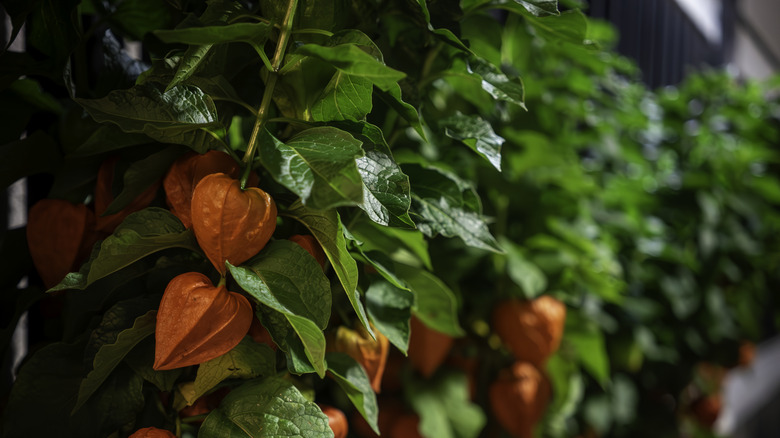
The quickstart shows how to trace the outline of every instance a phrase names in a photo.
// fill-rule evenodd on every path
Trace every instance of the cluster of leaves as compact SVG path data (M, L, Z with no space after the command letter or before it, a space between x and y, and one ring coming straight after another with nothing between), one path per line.
M767 296L777 281L777 205L780 193L771 145L777 142L776 105L757 84L739 85L725 75L697 76L679 88L652 93L639 83L633 66L609 50L613 29L585 18L572 0L561 13L555 0L375 0L225 1L67 1L5 2L15 34L26 24L27 50L0 55L0 95L5 123L0 134L3 188L25 176L32 182L33 195L91 204L98 166L109 157L118 157L113 200L105 214L117 213L163 177L174 161L188 151L223 150L257 174L262 188L275 199L280 217L272 242L252 260L230 268L229 287L250 297L278 352L247 338L227 354L193 368L153 371L155 310L171 277L194 270L218 277L192 235L166 208L162 189L150 207L133 214L95 246L86 262L47 294L33 272L23 229L4 231L2 299L10 320L3 332L4 349L19 316L31 305L46 318L32 333L37 344L20 369L3 415L2 436L124 436L144 426L164 427L183 436L271 435L331 436L316 402L334 404L375 431L398 402L418 416L421 435L463 438L506 434L491 413L487 387L513 359L491 328L491 310L500 299L552 295L568 305L562 348L546 364L554 395L540 430L546 435L677 436L680 409L670 409L666 399L678 400L697 361L731 363L737 342L767 335L754 315L776 318ZM381 396L376 395L363 368L352 358L329 350L338 327L361 327L368 333L382 332L393 345ZM438 332L458 339L445 364L427 380L407 362L412 317ZM295 234L312 234L329 259L325 272L300 248L284 240ZM188 418L179 413L202 397L231 391L210 413ZM131 58L124 44L142 41L144 59Z

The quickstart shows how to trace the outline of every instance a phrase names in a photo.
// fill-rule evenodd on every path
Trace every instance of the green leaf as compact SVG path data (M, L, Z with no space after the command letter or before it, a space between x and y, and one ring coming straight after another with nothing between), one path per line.
M389 148L379 128L366 122L355 123L343 122L335 125L349 132L357 139L362 142L365 155L356 160L363 183L363 201L359 206L368 216L373 221L382 225L406 228L415 226L408 214L411 203L409 180L395 161Z
M223 437L308 438L333 438L333 433L329 426L327 417L316 404L307 400L292 383L287 380L275 377L252 380L231 391L216 409L209 414L204 421L198 434L198 438Z
M397 84L391 87L386 91L379 89L375 90L375 94L384 102L393 109L413 127L423 140L427 140L427 137L423 128L419 114L416 108L402 99L402 91L400 85Z
M532 18L528 20L531 25L534 29L539 37L547 41L554 42L558 41L570 43L577 45L582 45L587 35L587 19L580 10L571 10L563 12L559 15L536 18Z
M20 178L38 173L53 171L61 161L61 157L58 146L50 136L40 131L36 131L29 136L21 140L17 140L0 146L0 162L14 164L5 166L0 174L0 188L4 189Z
M269 332L273 340L286 355L287 367L290 373L299 375L311 373L315 373L316 371L306 353L304 345L299 336L285 315L266 306L259 305L256 314L261 323Z
M98 99L75 99L99 123L109 122L115 124L126 133L142 133L162 143L183 144L200 153L220 146L221 142L213 137L208 131L215 131L221 129L213 101L198 88L190 85L181 85L164 92L160 91L155 83L148 82L126 90L114 90L105 97Z
M106 238L100 246L99 252L90 267L87 276L87 286L92 283L137 261L146 256L168 248L184 248L197 252L201 251L191 230L186 230L179 220L167 210L151 207L129 215L117 228L112 235ZM71 281L76 279L69 274L65 281Z
M167 30L157 30L153 32L161 41L168 43L180 43L192 45L209 45L236 42L248 42L262 46L267 39L273 27L271 24L263 22L254 22L252 23L237 23L222 25L183 28Z
M346 245L346 239L344 235L344 229L337 211L333 210L321 211L309 209L302 205L300 201L296 201L284 214L291 217L305 225L317 240L327 256L356 313L367 330L371 331L361 303L356 299L355 292L357 288L358 275L357 264L348 251Z
M573 346L583 366L596 380L602 387L606 386L610 379L610 369L609 362L602 332L595 328L587 330L567 330L565 338L567 344Z
M369 79L337 71L322 91L320 95L311 107L312 121L331 121L348 120L355 121L362 120L372 110L372 83Z
M537 16L550 15L558 15L559 13L557 6L558 2L557 0L513 0L517 3L523 6L527 10L533 14Z
M399 288L384 280L374 279L365 294L368 313L375 327L394 345L402 352L406 354L409 342L411 310L414 304L414 295L411 291Z
M485 426L487 420L481 408L470 401L468 380L465 374L459 373L447 373L434 380L418 380L405 385L408 391L407 395L412 407L420 417L418 429L423 436L432 436L444 438L476 438Z
M484 219L481 215L451 204L450 200L444 197L438 199L424 198L413 195L413 203L416 213L420 215L423 220L417 222L418 229L430 237L440 234L446 237L460 237L467 245L499 253L503 252L490 232Z
M332 352L327 354L328 370L331 376L344 391L349 399L368 423L371 428L378 434L378 406L375 392L374 392L369 379L363 367L351 357L343 353Z
M501 171L501 147L505 140L494 132L492 125L487 121L478 116L470 116L457 112L454 116L448 117L441 122L445 127L445 134L449 137L461 141L488 160L497 170Z
M414 294L414 305L412 309L415 315L430 328L454 337L459 337L465 334L458 321L458 305L456 296L441 280L431 273L425 270L402 264L396 262L395 267L396 274L405 281Z
M325 366L324 362L325 340L322 331L327 325L331 310L331 297L329 284L318 263L303 248L292 242L285 240L271 242L255 257L238 267L228 264L231 274L239 285L259 302L285 315L292 327L298 335L306 348L306 354L319 374L324 376Z
M92 371L82 380L78 394L78 398L72 412L77 412L84 404L98 389L130 351L140 342L148 336L154 333L156 321L156 310L151 310L136 319L133 326L120 332L116 337L116 341L101 346L94 358ZM109 321L112 325L115 321Z
M304 204L311 208L324 210L340 206L358 205L363 199L361 179L355 159L364 155L359 142L348 133L333 127L319 127L305 130L283 143L264 130L260 140L258 155L261 162L275 180L299 196Z
M118 213L127 206L139 195L153 185L158 183L165 175L174 161L182 155L182 148L178 146L172 146L163 149L131 164L129 168L124 172L122 190L106 209L103 215L108 215Z
M78 157L83 157L96 155L114 151L127 147L140 145L150 143L150 139L147 135L125 133L115 125L99 125L86 140L73 151L69 156Z
M547 279L543 271L536 265L526 258L521 247L503 238L500 246L506 251L507 261L507 273L514 283L521 287L524 293L525 298L531 299L541 294L547 288Z
M469 61L468 68L470 72L479 75L482 79L480 83L481 88L491 95L493 98L511 103L525 109L525 91L523 83L520 78L510 78L504 73L496 67L484 60L476 58Z
M170 26L175 11L170 3L153 0L124 0L120 2L112 2L115 6L108 17L108 21L114 26L120 29L131 38L141 42L146 34L156 29L165 28Z
M228 378L250 379L261 376L272 376L275 372L275 353L268 345L255 343L250 337L245 337L240 343L227 353L199 365L194 382L194 391L193 402Z
M358 247L371 264L375 266L381 274L383 270L392 274L392 264L390 259L411 265L420 266L433 270L428 249L428 243L424 235L416 230L406 230L382 226L370 221L357 221L351 224L350 232L363 244ZM382 275L398 287L405 287L391 276Z
M341 72L369 80L380 89L388 91L400 80L407 76L403 73L386 66L382 61L367 53L355 44L342 44L334 46L323 46L315 44L306 44L296 49L295 54L314 57L328 63Z
M106 436L126 425L136 420L137 416L144 407L143 381L142 377L136 374L127 365L119 364L116 369L82 408L71 418L71 436Z

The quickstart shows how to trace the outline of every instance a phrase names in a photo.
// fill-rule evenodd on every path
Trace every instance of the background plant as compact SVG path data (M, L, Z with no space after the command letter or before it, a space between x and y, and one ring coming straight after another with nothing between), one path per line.
M575 2L545 1L423 1L159 2L6 2L16 30L27 24L28 50L2 53L0 89L8 121L2 131L5 186L25 175L32 180L31 202L47 197L87 206L98 216L121 213L124 219L115 229L94 230L98 242L80 268L47 293L32 267L24 229L4 231L3 310L11 316L5 340L22 310L34 305L33 349L21 369L3 414L3 435L124 436L150 425L188 436L222 436L239 428L254 436L271 421L238 415L248 404L292 423L302 436L331 436L317 401L346 411L354 437L369 434L361 425L381 429L383 435L406 436L415 428L425 437L501 436L507 433L492 412L487 388L515 360L491 327L492 310L501 300L549 295L567 304L566 326L560 350L545 363L553 397L536 432L545 435L672 436L707 428L687 419L693 399L714 389L690 386L700 360L732 365L740 340L756 340L773 333L776 314L769 293L775 284L778 184L775 174L776 104L763 85L740 85L724 74L697 75L679 88L653 93L640 84L634 66L609 50L615 36L608 26L586 19ZM228 353L199 366L154 372L154 316L167 283L178 274L195 271L219 278L190 231L168 210L159 182L178 157L212 150L228 152L275 200L280 216L271 244L241 266L229 266L228 287L252 299L259 329ZM392 344L379 397L355 355L335 351L339 334L352 330L365 341L380 331ZM433 368L414 365L412 333L428 330L454 343ZM328 259L325 270L289 237L312 234ZM124 40L143 41L144 60L134 60L121 48ZM107 183L98 175L108 159L115 165ZM97 191L108 188L109 202L99 207ZM281 405L269 396L279 391L291 401ZM144 192L157 195L140 207L136 201Z

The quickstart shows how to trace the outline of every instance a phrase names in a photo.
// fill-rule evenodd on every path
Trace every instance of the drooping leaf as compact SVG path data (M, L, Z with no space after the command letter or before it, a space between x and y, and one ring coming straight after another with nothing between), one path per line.
M126 133L142 133L162 143L182 144L191 148L200 153L204 153L207 149L218 147L221 143L208 132L221 130L213 101L198 88L190 85L180 85L162 93L154 82L147 82L126 90L114 90L105 97L98 99L76 99L96 121L101 123L108 122L115 124Z
M525 297L529 299L534 298L541 294L547 288L547 279L544 273L540 268L527 258L519 246L507 240L502 240L501 247L506 251L507 261L507 273L514 283L521 287Z
M77 149L72 152L71 156L78 157L83 157L101 154L132 146L142 145L150 142L150 138L142 134L131 134L122 132L116 125L100 125Z
M300 375L317 372L307 356L303 342L285 315L266 306L261 306L258 306L256 314L262 324L269 332L273 340L285 354L288 369L290 373Z
M501 171L501 147L505 140L496 134L489 122L478 116L469 116L458 112L454 115L441 121L445 128L445 134L454 139L459 140L473 149L488 160L497 170Z
M444 282L428 271L399 263L395 263L395 273L405 281L414 294L414 304L412 309L418 318L431 328L454 337L461 337L465 333L458 322L458 305L456 297L452 291Z
M369 80L380 89L388 91L400 80L407 76L403 73L386 66L382 61L367 53L356 44L342 44L334 46L323 46L315 44L307 44L298 48L295 54L309 56L325 61L341 72Z
M557 6L558 2L557 0L513 0L517 3L521 5L533 14L537 16L552 15L558 15L559 13Z
M456 236L462 239L467 245L499 253L502 252L495 239L490 232L483 217L473 212L451 204L449 200L443 197L438 199L424 198L413 195L413 204L415 212L421 216L423 220L417 223L419 229L429 237L440 234L446 237L452 237Z
M87 285L92 284L97 280L117 271L150 254L169 248L183 248L198 252L200 251L195 238L191 230L186 230L179 220L170 212L161 208L151 207L128 216L122 224L118 226L114 233L103 241L95 259L91 263L87 277Z
M362 143L365 155L356 159L357 164L363 183L363 202L359 205L373 221L382 225L407 228L415 226L408 214L411 202L409 184L409 179L394 160L391 152L379 128L368 123L362 122L358 123L342 122L335 125L349 132Z
M324 375L325 367L324 363L325 339L322 331L327 325L330 314L331 300L329 285L318 263L303 248L292 242L285 240L278 240L268 244L260 254L239 267L228 264L231 274L240 286L261 303L285 315L289 322L304 344L307 357L320 375Z
M198 435L202 438L233 436L280 438L284 437L333 438L333 433L328 424L328 420L317 405L307 400L292 383L285 379L274 377L269 377L262 379L254 379L232 390L216 409L209 414L204 421Z
M226 354L200 364L194 382L194 390L193 401L205 394L226 379L232 378L249 379L261 376L272 376L275 371L275 356L273 350L267 345L256 343L246 336L239 344Z
M418 134L426 141L427 137L423 128L419 113L416 108L402 99L402 92L400 85L396 85L391 87L386 91L380 89L375 90L375 94L383 101L392 108L413 127Z
M337 71L328 83L310 109L313 121L334 121L347 120L356 121L363 120L372 108L372 82L368 79Z
M372 388L371 383L363 367L351 357L344 353L332 352L327 354L328 370L331 376L344 391L353 404L375 432L379 434L378 423L378 406L375 393Z
M337 210L318 211L310 209L304 206L297 200L283 215L289 216L305 225L320 244L329 260L358 317L369 332L372 332L361 302L357 298L356 293L358 277L357 264L348 251L346 245L346 239L344 235L344 228Z
M366 305L370 318L377 329L387 337L389 341L406 355L409 343L411 310L414 304L414 294L408 290L399 288L386 281L374 279L366 292Z
M120 363L115 370L79 411L74 413L71 422L71 436L106 436L133 421L144 407L143 378L126 365Z
M570 43L577 45L582 45L587 33L587 28L588 24L587 19L580 10L569 10L554 16L548 16L529 19L529 22L538 35L543 39L550 42L554 42L558 41Z
M305 130L284 143L265 131L260 141L258 155L263 166L270 172L274 179L300 197L303 203L310 208L324 210L339 206L358 205L363 197L361 180L356 163L356 158L363 156L359 141L346 132L332 127L320 127Z
M475 58L469 61L468 66L469 71L478 75L482 79L480 83L481 88L491 95L493 98L511 103L525 109L525 90L522 80L518 77L514 78L510 78L504 73L496 67L484 60Z
M350 232L361 242L359 249L380 272L385 271L392 274L393 270L391 261L396 261L415 266L423 266L429 270L433 270L428 249L428 243L424 235L416 230L406 230L381 226L371 221L358 221L351 224ZM393 275L382 275L398 287L405 287L396 280Z
M156 317L156 310L151 310L135 319L133 326L118 333L114 342L103 344L94 356L92 371L83 379L80 385L78 398L72 412L76 413L98 389L130 351L140 342L154 332ZM112 313L107 313L103 323L106 323L106 318L112 316ZM118 321L109 320L108 324L114 324Z
M157 30L152 32L165 43L180 43L194 45L208 45L235 42L250 42L261 46L269 36L273 27L271 24L263 22L255 22L251 23L235 23L223 25L181 28L166 30Z

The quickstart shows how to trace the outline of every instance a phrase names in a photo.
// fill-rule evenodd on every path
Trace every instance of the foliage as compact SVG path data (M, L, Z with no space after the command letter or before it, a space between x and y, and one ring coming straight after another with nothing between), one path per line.
M684 428L705 428L692 421L691 385L704 396L699 361L735 365L738 343L771 335L777 315L769 294L777 285L780 185L777 176L778 106L767 85L739 84L724 73L695 75L679 87L653 93L640 84L634 65L611 52L615 31L577 11L575 2L547 0L204 1L70 0L4 3L16 33L26 25L27 51L0 54L0 97L6 122L0 132L4 187L25 176L34 188L31 201L57 199L101 217L124 218L114 229L93 229L82 238L93 251L66 255L82 261L54 287L44 286L23 230L3 231L2 295L11 318L2 338L5 355L11 330L27 307L46 316L2 411L2 436L126 436L147 426L168 430L179 436L333 436L320 406L332 406L348 414L351 436L393 435L393 427L412 424L422 436L453 437L506 436L507 409L489 389L503 370L522 368L490 323L494 307L503 301L551 296L567 305L561 347L541 366L523 373L544 384L544 418L511 428L551 436L678 436ZM180 159L215 151L229 155L243 190L255 184L272 198L279 215L269 243L248 259L212 265L200 238L176 217L162 180ZM193 271L249 300L264 338L252 331L229 352L191 366L155 371L155 318L170 280ZM358 328L361 346L379 338L386 345L369 372L359 356L337 352L337 333ZM447 345L422 365L413 357L424 343L414 332ZM126 44L142 42L144 59L130 57ZM99 178L102 163L114 165L111 178Z

